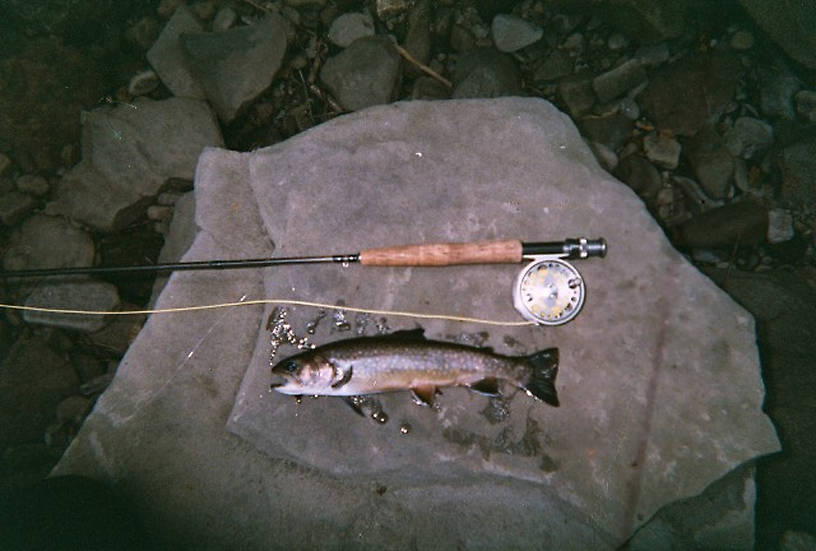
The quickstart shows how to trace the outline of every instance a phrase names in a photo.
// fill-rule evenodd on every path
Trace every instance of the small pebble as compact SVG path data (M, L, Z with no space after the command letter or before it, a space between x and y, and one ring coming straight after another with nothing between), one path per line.
M60 154L60 158L66 167L70 167L74 165L78 162L78 158L77 149L73 144L67 144L62 147Z
M360 38L374 35L375 33L373 21L370 15L357 12L343 14L336 18L332 23L328 31L327 38L334 44L342 48L348 47L351 43Z
M613 33L609 38L607 42L607 46L610 50L614 51L618 51L626 48L629 44L629 39L624 35L620 33Z
M768 211L768 229L767 238L769 243L773 244L780 243L791 240L794 236L793 217L787 210L777 208L773 208Z
M580 25L584 18L582 14L575 13L571 14L557 14L551 18L551 23L557 32L562 35L568 34Z
M159 85L159 79L156 73L152 70L145 70L133 76L130 80L127 87L128 93L132 96L146 95L155 90Z
M15 225L23 219L36 205L36 201L30 195L16 191L10 191L0 197L0 223L9 226Z
M733 49L741 51L749 50L753 46L754 42L754 38L752 34L743 30L738 31L731 37L730 44Z
M656 165L662 168L671 169L677 168L682 147L680 143L672 137L659 133L653 132L644 137L643 144L646 157Z
M816 123L816 91L810 90L801 90L795 94L794 98L796 103L796 108L797 112L802 118L811 123Z
M214 0L206 0L199 2L195 3L190 6L191 10L202 20L206 21L211 19L214 15L217 7Z
M762 120L749 117L740 117L735 122L732 128L728 130L725 135L725 144L732 156L748 159L756 157L767 149L773 144L774 138L773 127Z
M91 401L86 397L78 395L74 395L62 400L58 405L56 409L56 414L57 420L60 424L69 422L77 425L81 424L91 405Z
M610 172L616 168L618 163L618 157L614 151L606 145L596 142L590 142L589 145L596 158L604 169Z
M654 66L663 63L669 59L670 55L667 43L660 43L655 45L643 46L636 51L633 58L641 62L641 64L648 66Z
M379 19L382 20L404 13L408 10L408 4L406 0L376 0L376 12Z
M147 217L151 220L162 222L170 220L172 217L173 211L172 207L168 206L158 205L152 205L147 208Z
M497 49L503 52L514 52L537 42L542 38L543 34L542 28L517 16L506 14L497 14L492 21L491 30L494 43Z
M224 31L234 26L237 20L237 14L231 7L227 6L220 9L215 16L212 26L214 32L219 32Z
M178 7L184 4L184 0L160 0L159 4L157 8L157 14L161 17L166 19L171 17Z
M561 44L561 48L565 50L579 51L583 49L584 41L584 36L580 33L573 33L567 37L565 41Z
M638 104L633 98L629 97L625 97L619 102L618 107L618 111L627 118L631 120L637 120L640 116L640 109Z
M43 177L38 175L28 174L22 176L17 179L16 184L17 189L21 192L40 197L46 195L49 190L49 186L48 181Z
M182 195L181 193L171 192L162 192L157 198L157 205L172 207L177 202Z
M0 177L11 167L12 163L10 158L4 153L0 153Z
M305 54L301 53L296 53L288 64L294 70L301 70L305 69L308 65L308 59Z

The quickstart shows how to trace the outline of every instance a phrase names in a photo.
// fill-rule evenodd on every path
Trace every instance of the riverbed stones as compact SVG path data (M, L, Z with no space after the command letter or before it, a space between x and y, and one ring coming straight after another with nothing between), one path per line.
M492 327L443 321L345 315L345 325L334 324L335 311L318 321L310 341L319 344L387 326L391 331L421 325L429 338L449 340L485 332L483 342L506 354L521 355L556 344L561 349L560 408L549 408L507 388L504 401L511 414L498 424L485 423L487 398L464 389L446 389L438 410L415 407L406 391L378 396L390 419L385 425L355 415L343 402L328 398L294 401L270 391L268 318L276 313L274 305L205 311L182 320L152 316L127 353L110 388L102 396L54 474L89 474L111 483L127 478L128 500L151 511L151 525L169 547L219 546L228 531L228 545L249 549L317 542L324 546L387 546L396 533L419 546L533 547L614 549L666 504L696 495L751 458L779 449L773 428L762 412L763 393L752 318L674 250L635 194L600 168L569 119L541 99L505 98L490 100L395 103L340 117L280 144L249 154L208 148L200 158L196 178L198 234L185 259L271 256L307 255L334 241L352 250L403 243L409 227L418 241L463 241L521 235L534 226L543 234L605 236L616 253L580 264L593 301L567 328ZM507 295L517 272L509 266L427 269L342 267L328 265L259 272L174 275L157 302L158 307L293 296L334 304L466 314L506 321L518 319ZM320 311L290 305L286 318L299 337ZM296 352L295 346L279 348L275 360Z

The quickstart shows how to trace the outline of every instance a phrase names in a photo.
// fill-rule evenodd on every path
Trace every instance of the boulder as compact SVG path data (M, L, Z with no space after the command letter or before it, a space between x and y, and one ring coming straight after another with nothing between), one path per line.
M55 198L47 207L47 213L64 215L81 221L102 231L111 231L122 228L141 216L154 197L164 190L170 178L192 179L197 158L204 147L223 143L218 125L206 102L185 98L172 98L160 101L138 98L130 104L99 108L85 114L83 126L83 160L66 174L56 191Z
M269 15L256 24L212 33L190 33L182 35L181 39L190 72L203 89L206 98L211 104L222 121L229 123L248 105L264 92L271 84L280 67L287 48L286 24L280 15Z
M395 103L340 117L269 148L246 154L208 148L198 163L195 199L199 232L185 259L231 258L351 252L399 243L511 238L535 241L586 235L610 240L608 257L577 262L588 287L587 307L572 323L558 327L496 325L397 316L394 310L476 316L504 323L519 321L509 294L519 266L504 265L433 268L381 268L332 264L281 267L277 269L173 274L157 302L158 308L277 297L388 310L368 316L289 305L285 325L272 304L151 317L125 356L115 377L54 473L87 474L112 483L126 479L127 496L169 547L261 549L269 546L388 547L397 539L421 547L549 547L563 549L615 549L666 504L695 496L750 459L780 449L773 427L762 411L763 392L752 318L675 251L634 192L601 169L569 118L541 99L504 98L492 100ZM429 338L487 345L504 354L521 355L552 346L560 347L559 408L550 407L508 387L499 401L462 389L445 389L437 409L417 407L405 391L377 396L390 420L383 424L356 415L341 399L294 399L270 391L270 327L319 344L352 336L421 326ZM282 344L273 360L298 352L295 345Z

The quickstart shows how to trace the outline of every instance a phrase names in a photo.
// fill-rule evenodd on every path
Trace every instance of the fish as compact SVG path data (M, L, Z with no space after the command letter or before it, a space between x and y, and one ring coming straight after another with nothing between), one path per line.
M432 405L440 387L463 386L490 396L499 396L499 381L503 380L521 389L534 398L556 407L559 403L555 383L558 370L559 353L557 348L549 348L527 356L508 356L497 354L491 349L426 339L422 329L397 332L383 336L361 337L332 342L282 360L272 367L272 373L283 378L283 382L273 383L270 388L280 393L289 395L342 396L354 407L349 398L363 395L411 389L418 404Z

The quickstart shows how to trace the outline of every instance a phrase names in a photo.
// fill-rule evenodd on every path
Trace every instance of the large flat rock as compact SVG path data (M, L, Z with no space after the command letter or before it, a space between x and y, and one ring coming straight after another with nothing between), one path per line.
M552 547L564 549L615 548L667 504L697 495L743 463L779 448L773 426L761 410L763 395L752 317L674 250L635 194L600 169L568 118L542 99L507 99L397 103L344 116L267 149L244 155L210 148L200 157L196 179L196 221L200 230L185 259L340 253L400 243L505 238L537 241L584 235L606 237L611 245L608 257L578 263L590 289L584 312L569 325L553 328L499 326L347 313L348 330L328 313L309 338L317 344L364 333L422 326L430 338L478 341L513 356L556 345L561 349L560 408L552 408L508 389L503 405L461 389L445 390L438 410L416 407L406 392L379 396L390 420L383 425L358 417L339 399L295 400L269 391L270 337L266 327L271 305L152 317L124 358L116 378L54 472L89 474L118 483L165 542L203 548L291 546L436 547ZM372 308L458 314L515 322L510 290L519 267L377 268L312 264L259 271L173 274L157 303L158 307L260 298L296 298ZM299 337L321 315L315 308L289 307L287 320ZM276 359L295 352L293 346L282 346ZM507 408L509 416L496 415L497 404Z

